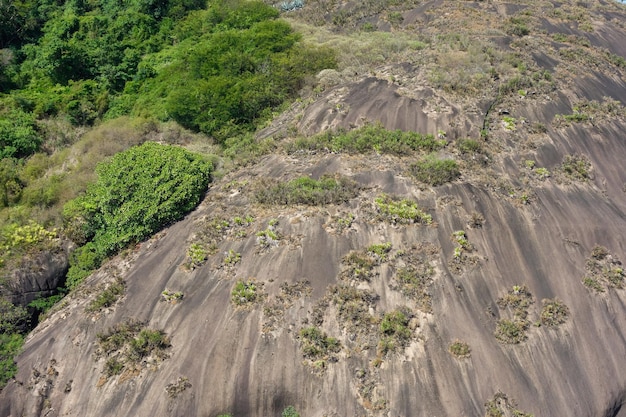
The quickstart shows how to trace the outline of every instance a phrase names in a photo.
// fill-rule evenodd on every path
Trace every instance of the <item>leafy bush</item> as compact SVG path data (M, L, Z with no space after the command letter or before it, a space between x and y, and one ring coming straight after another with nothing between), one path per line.
M24 343L23 336L18 333L14 333L10 334L0 333L0 390L4 387L9 380L17 373L17 367L14 361L14 357L18 355Z
M34 153L38 150L42 142L42 139L37 131L34 114L23 111L19 109L15 109L6 114L0 114L0 159L12 157L19 158L25 157Z
M181 218L198 204L211 178L212 165L200 156L174 146L146 143L115 155L110 161L97 166L98 181L88 188L87 194L67 204L64 210L66 229L93 241L77 250L72 257L68 280L75 286L106 257L128 245L146 238L163 227Z
M527 339L526 332L529 326L528 322L524 320L514 320L502 319L497 322L495 334L496 339L503 343L512 344L517 344Z
M412 165L410 169L411 173L418 181L429 184L433 186L437 186L455 180L460 174L456 161L449 159L438 159L434 157L429 157L419 161Z
M300 415L293 406L287 406L283 411L281 415L281 417L300 417Z
M294 204L315 205L337 204L345 202L357 195L359 187L355 182L343 177L334 178L329 176L324 176L317 181L309 177L301 177L285 183L280 183L272 187L264 187L256 193L256 198L260 203L267 204L279 204L290 205Z

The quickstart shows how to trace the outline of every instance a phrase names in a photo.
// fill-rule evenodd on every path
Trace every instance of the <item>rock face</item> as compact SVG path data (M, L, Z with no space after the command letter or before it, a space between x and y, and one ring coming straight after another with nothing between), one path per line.
M381 79L366 78L328 90L303 110L297 128L309 132L379 120L386 126L440 134L450 143L438 156L459 160L461 178L436 188L418 182L407 173L415 157L337 154L324 151L281 153L265 156L252 166L230 173L212 185L203 204L186 218L136 248L108 262L31 333L18 360L19 374L0 394L0 415L5 416L232 416L277 416L290 404L303 416L449 416L506 415L622 417L626 400L626 279L622 263L626 258L623 236L626 232L626 175L621 168L626 154L625 67L606 64L590 70L579 62L565 62L557 49L528 52L538 70L554 70L555 88L535 94L525 93L506 98L486 95L460 101L434 88L405 89ZM358 195L343 203L320 206L275 206L258 204L254 193L268 186L264 179L282 181L304 176L318 178L325 174L351 178L361 186ZM610 19L591 36L591 44L623 54L624 31ZM388 216L384 195L415 202L423 212L419 221L403 221L402 215ZM464 152L460 140L486 129L478 151ZM110 307L98 302L105 291L122 282L123 292ZM468 7L495 7L511 14L519 5L468 3ZM435 19L424 6L405 19ZM564 118L576 108L589 111L587 119ZM190 256L193 244L207 251L207 258ZM425 80L425 69L413 68L414 80ZM582 99L597 100L590 109L576 104ZM575 79L555 67L564 66L577 73ZM432 7L452 6L446 2L431 2ZM543 27L556 31L548 17ZM573 34L585 35L570 25Z
M15 305L26 306L32 301L41 297L46 297L55 294L58 287L63 284L69 265L68 260L72 245L68 243L60 243L52 250L32 255L25 259L10 275L7 281L1 288L2 294Z

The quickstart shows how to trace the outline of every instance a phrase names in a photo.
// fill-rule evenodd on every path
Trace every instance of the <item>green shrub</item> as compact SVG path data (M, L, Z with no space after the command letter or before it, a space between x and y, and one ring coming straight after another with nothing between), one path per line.
M287 406L283 411L281 415L281 417L300 417L300 415L293 406Z
M564 323L569 315L569 309L564 303L559 300L555 298L556 299L546 299L542 300L543 306L540 317L540 321L542 325L553 327Z
M482 147L481 143L476 140L470 139L459 139L456 143L457 147L462 154L466 154L479 153L482 151Z
M0 114L0 159L5 158L23 158L36 152L42 143L42 139L37 131L34 114L15 109L5 114Z
M404 311L396 310L384 314L379 326L379 331L381 338L379 342L378 349L379 353L383 355L389 352L396 350L397 348L406 346L411 338L412 332L409 327L410 316Z
M0 391L11 378L15 376L17 369L14 359L20 352L24 343L23 336L18 333L6 334L8 333L0 333Z
M312 326L300 330L299 335L301 348L305 357L312 360L327 360L328 358L341 351L341 343L335 338L327 336L323 331L316 327Z
M420 210L416 202L405 199L399 200L384 194L375 199L375 204L378 210L379 215L382 219L391 223L398 223L403 224L410 223L414 223L432 224L432 216Z
M0 334L9 334L23 332L28 328L29 314L25 308L15 305L5 298L0 295Z
M309 177L301 177L290 181L286 183L281 183L271 187L265 187L256 193L256 200L263 204L277 204L290 205L294 204L315 205L338 204L345 202L357 195L359 187L355 182L343 177L334 178L329 176L324 176L317 181Z
M449 348L449 352L453 355L458 358L466 358L471 356L471 350L468 344L464 342L457 340L451 344Z
M585 156L579 155L566 155L563 160L560 167L561 171L568 177L574 180L581 181L585 181L591 178L591 164Z
M496 339L503 343L512 344L517 344L527 339L526 332L529 326L528 322L524 320L514 320L502 319L497 322L495 334Z
M261 297L259 286L256 282L251 280L247 281L239 280L235 285L231 293L231 301L237 306L247 306L251 305L257 301Z
M105 257L115 253L129 244L143 240L162 228L181 218L198 204L211 178L212 165L200 156L174 146L146 143L115 155L110 161L97 165L98 181L90 187L86 195L70 202L64 207L65 223L68 231L82 240L91 238L93 241L78 249L71 258L68 279L71 288L76 287L92 269L97 268Z
M413 176L419 181L433 186L437 186L454 180L461 175L456 161L449 159L438 159L434 157L428 157L411 165L410 171Z

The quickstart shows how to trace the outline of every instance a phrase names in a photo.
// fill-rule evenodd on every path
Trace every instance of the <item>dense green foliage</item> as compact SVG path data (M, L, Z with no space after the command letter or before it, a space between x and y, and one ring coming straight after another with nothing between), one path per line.
M7 381L15 375L17 368L13 358L20 352L23 344L23 336L18 333L4 334L6 333L0 333L0 389L3 388Z
M12 53L3 52L0 61L0 92L8 93L0 102L13 111L21 111L26 118L44 118L58 115L68 119L73 125L90 125L102 120L129 114L176 120L185 127L204 132L223 140L236 133L251 130L299 90L307 77L323 69L336 67L334 52L301 44L300 38L287 23L277 19L279 11L259 1L237 0L130 0L123 2L116 0L54 2L50 0L26 0L9 5L0 0L0 9L7 12L0 20L0 47L10 45ZM20 127L17 138L10 138L24 149L0 142L0 148L9 147L1 155L23 156L36 150L41 142L31 130ZM3 32L17 21L33 25L32 29L11 35ZM43 11L29 17L29 8Z
M98 267L103 258L110 255L131 243L141 241L168 224L181 218L198 204L211 178L212 165L202 157L174 146L146 143L115 155L110 161L97 166L98 181L90 187L85 195L69 202L64 209L66 228L78 243L86 243L74 252L70 261L71 266L68 276L68 285L73 288L93 269Z

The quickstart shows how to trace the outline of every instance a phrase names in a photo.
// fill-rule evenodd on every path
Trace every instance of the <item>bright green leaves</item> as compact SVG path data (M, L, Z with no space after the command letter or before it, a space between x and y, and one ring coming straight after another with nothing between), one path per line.
M146 143L115 155L110 161L97 166L98 181L90 187L86 195L68 203L64 208L65 228L81 243L92 240L77 250L72 256L68 282L73 288L93 269L98 267L103 258L116 252L129 244L143 240L163 227L181 218L198 204L211 178L212 165L199 155L188 152L181 148L153 143Z
M4 114L0 115L0 158L14 157L17 158L28 156L36 152L41 144L42 140L36 129L35 119L33 115L18 109L16 109Z

